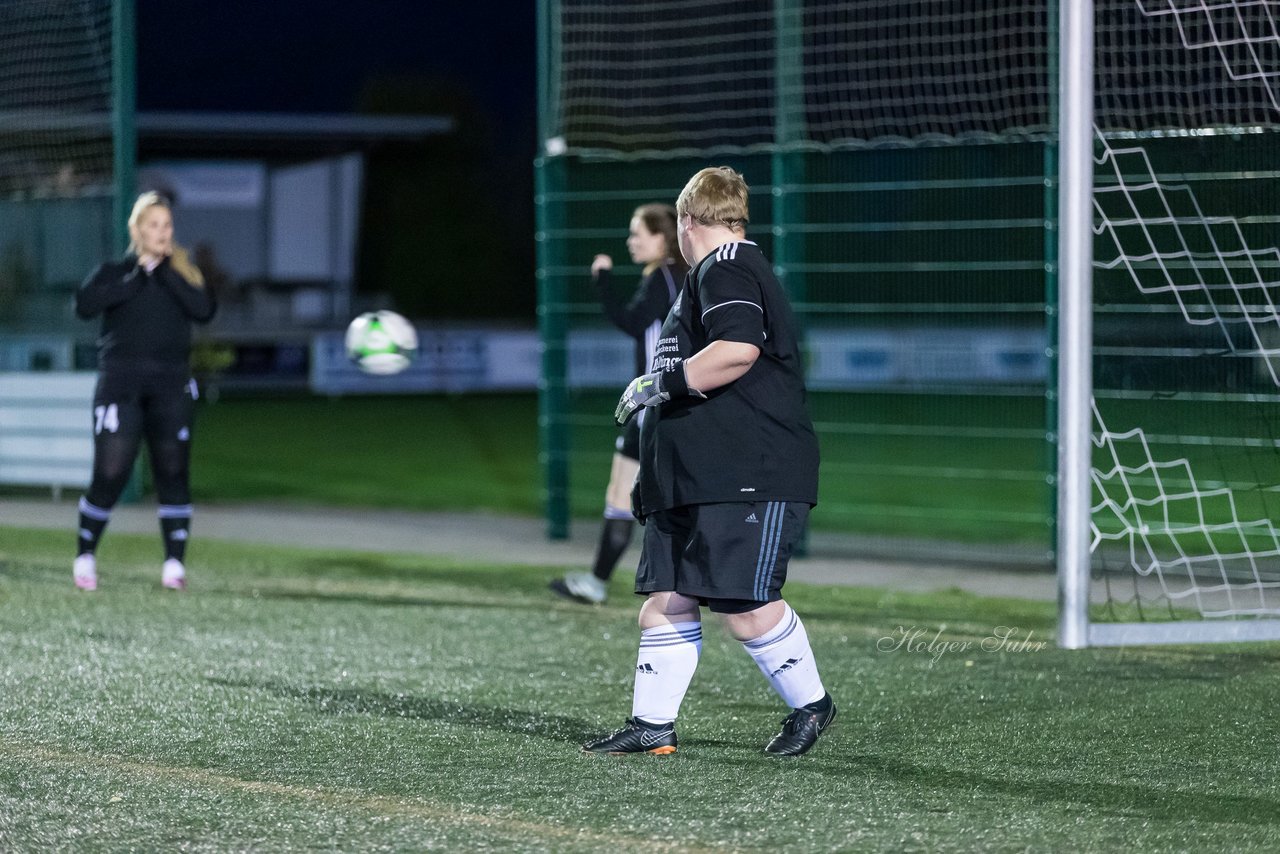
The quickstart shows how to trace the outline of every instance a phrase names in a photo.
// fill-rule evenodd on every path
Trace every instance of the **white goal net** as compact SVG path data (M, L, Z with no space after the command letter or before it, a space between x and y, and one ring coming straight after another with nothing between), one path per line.
M620 155L754 151L794 143L813 148L896 144L929 145L1047 138L1053 129L1054 5L1044 0L731 0L642 0L625 3L559 0L553 30L556 41L551 132L566 152ZM1096 122L1106 133L1276 127L1279 4L1273 0L1096 0ZM785 112L802 125L802 133L779 138Z
M1280 617L1280 417L1280 256L1274 231L1280 206L1280 159L1274 134L1280 122L1276 85L1280 70L1279 2L1258 0L1136 0L1099 5L1096 78L1094 337L1094 452L1093 488L1094 620L1177 624L1130 634L1149 642L1246 637L1237 627L1216 635L1205 624Z

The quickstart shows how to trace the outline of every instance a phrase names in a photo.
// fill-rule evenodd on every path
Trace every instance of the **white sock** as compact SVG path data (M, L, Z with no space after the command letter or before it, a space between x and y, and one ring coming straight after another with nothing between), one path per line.
M793 610L785 603L785 612L776 626L757 639L743 642L744 648L755 661L766 678L788 706L798 708L820 700L826 693L819 676L805 628Z
M642 630L635 679L632 716L651 723L665 724L674 721L697 666L702 644L701 622L683 622Z

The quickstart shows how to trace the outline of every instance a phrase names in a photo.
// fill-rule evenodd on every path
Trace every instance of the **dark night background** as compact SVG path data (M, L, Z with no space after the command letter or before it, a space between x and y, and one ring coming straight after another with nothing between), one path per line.
M492 4L393 0L294 2L290 0L225 0L197 3L137 0L137 101L141 111L222 111L448 115L458 123L455 133L420 144L380 144L368 150L358 283L361 292L392 292L398 309L421 319L487 317L532 319L535 308L532 162L535 145L535 3Z

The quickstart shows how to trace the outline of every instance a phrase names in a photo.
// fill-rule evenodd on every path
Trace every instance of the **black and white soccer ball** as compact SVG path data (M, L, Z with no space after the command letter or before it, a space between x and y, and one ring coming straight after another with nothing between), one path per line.
M352 320L348 327L345 338L345 349L348 357L364 372L374 375L390 375L398 373L408 367L417 353L418 341L416 330L406 318L392 311L383 310L363 313Z

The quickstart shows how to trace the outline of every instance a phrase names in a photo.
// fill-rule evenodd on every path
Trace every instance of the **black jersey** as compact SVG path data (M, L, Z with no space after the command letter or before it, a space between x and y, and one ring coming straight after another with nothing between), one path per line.
M595 279L604 313L617 327L635 340L635 375L645 373L652 359L662 325L679 291L679 282L685 271L684 267L667 258L642 278L628 303L623 304L611 286L611 271L603 269L597 272Z
M705 399L694 396L676 399L649 410L641 429L640 514L694 504L771 501L817 502L819 446L806 407L803 374L795 324L787 298L757 244L737 240L720 247L697 264L686 277L678 297L664 323L651 370L662 370L719 340L748 343L762 350L754 365L737 380L709 392Z
M189 369L192 322L208 322L212 317L217 307L210 289L193 286L176 271L167 257L150 272L139 265L136 256L130 255L119 261L102 264L84 282L76 295L75 313L84 320L103 315L98 346L99 369L139 372L186 373Z

